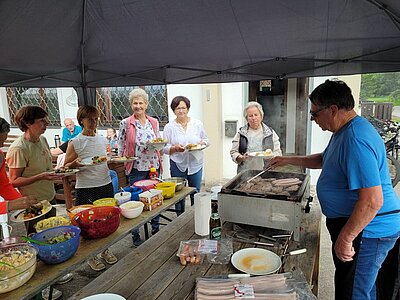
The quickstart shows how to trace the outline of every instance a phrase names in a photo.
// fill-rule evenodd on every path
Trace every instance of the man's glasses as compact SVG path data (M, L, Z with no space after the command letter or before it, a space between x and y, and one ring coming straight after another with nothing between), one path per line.
M323 107L315 111L311 111L311 109L309 112L312 118L315 118L313 119L317 118L319 113L329 107Z

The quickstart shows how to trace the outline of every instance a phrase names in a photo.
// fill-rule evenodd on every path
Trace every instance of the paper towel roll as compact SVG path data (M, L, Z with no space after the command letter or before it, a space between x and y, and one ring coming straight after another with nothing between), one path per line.
M211 193L205 192L201 192L203 193L197 193L194 195L195 217L195 232L197 235L204 236L209 235L209 221L211 213Z

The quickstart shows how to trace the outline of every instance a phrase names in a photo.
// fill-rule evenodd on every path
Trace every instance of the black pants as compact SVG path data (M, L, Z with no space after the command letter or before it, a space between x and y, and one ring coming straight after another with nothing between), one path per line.
M103 198L113 198L114 194L112 182L108 184L103 186L90 188L77 188L76 191L76 201L75 205L78 205L91 204L96 200Z
M326 225L331 237L332 245L332 255L335 267L335 274L334 278L335 282L335 300L351 300L352 298L353 285L356 266L360 245L362 234L362 232L354 239L353 244L355 254L352 261L348 262L344 262L338 259L335 254L334 247L339 234L344 226L348 220L348 218L326 218Z

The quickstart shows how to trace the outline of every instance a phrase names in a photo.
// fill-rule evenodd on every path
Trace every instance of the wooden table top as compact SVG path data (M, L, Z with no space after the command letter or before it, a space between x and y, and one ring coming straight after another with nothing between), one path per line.
M69 299L81 299L87 296L102 293L116 293L128 299L194 299L196 277L236 273L240 273L231 264L223 265L209 264L206 259L200 265L182 266L176 254L181 240L199 239L194 232L194 211L193 207L176 219L158 234L154 236L120 260L117 264L110 268L74 295ZM318 204L314 206L310 214L305 214L302 223L303 232L300 243L289 242L289 249L307 248L307 253L296 256L286 256L283 262L283 272L292 271L296 269L300 269L310 284L316 288L312 291L316 293L318 273L320 220L321 216ZM225 222L223 226L223 234L232 234L236 225ZM241 249L256 246L233 241L234 251ZM256 231L267 235L271 234L270 229L256 227Z
M177 192L173 198L164 200L164 204L152 211L145 211L138 217L134 219L127 219L122 216L119 228L112 234L107 237L103 238L89 240L81 239L80 245L75 255L70 259L60 264L52 265L47 265L40 261L38 261L37 268L34 275L26 284L15 290L1 295L0 299L28 299L33 297L43 289L51 284L55 283L60 278L67 273L72 271L86 260L106 249L117 242L122 239L130 233L132 229L142 226L156 216L170 208L176 203L180 201L195 191L195 189L190 187L184 187L181 191Z

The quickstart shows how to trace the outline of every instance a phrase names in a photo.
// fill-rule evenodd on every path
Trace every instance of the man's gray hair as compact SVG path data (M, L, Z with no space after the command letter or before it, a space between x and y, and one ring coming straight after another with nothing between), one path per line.
M133 99L141 97L146 103L147 105L148 103L148 99L149 97L145 90L144 90L140 88L134 88L129 94L129 100L131 105L132 105Z
M264 114L262 106L257 102L253 101L249 101L251 102L248 102L244 109L244 116L247 121L247 111L249 108L256 107L259 111L262 118L262 119L264 118Z
M5 119L0 117L0 134L9 133L10 131L10 125Z

